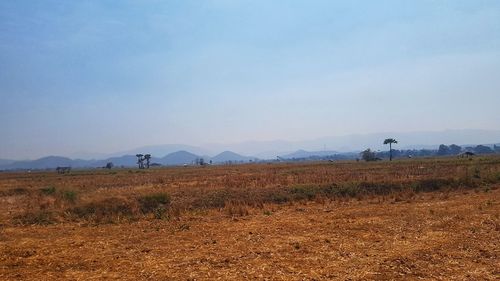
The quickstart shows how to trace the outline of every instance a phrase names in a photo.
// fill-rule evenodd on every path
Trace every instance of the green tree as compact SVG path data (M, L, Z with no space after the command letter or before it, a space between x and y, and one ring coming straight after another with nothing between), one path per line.
M455 144L451 144L449 147L450 151L451 154L456 155L460 154L461 150L462 150L461 146L459 146Z
M360 153L362 159L366 161L376 161L377 159L375 152L368 148Z
M441 144L438 149L437 154L443 156L443 155L447 155L450 154L450 148L447 146L443 144Z
M396 144L398 143L397 140L396 140L392 138L387 138L389 139L385 139L383 143L384 145L389 144L390 148L389 152L390 160L391 162L392 160L392 144Z
M146 168L148 168L149 170L150 166L150 162L151 156L150 154L146 154L145 153L144 158L146 161Z
M474 149L474 151L478 154L487 154L495 152L489 147L484 145L477 145Z

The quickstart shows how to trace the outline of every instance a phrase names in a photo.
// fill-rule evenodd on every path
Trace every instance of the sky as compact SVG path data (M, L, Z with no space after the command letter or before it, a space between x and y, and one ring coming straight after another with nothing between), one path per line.
M383 132L402 132L456 129L500 130L500 1L425 1L367 1L189 0L176 1L136 0L37 1L18 0L0 2L0 158L20 159L54 155L69 155L78 152L113 152L146 145L178 143L197 145L205 143L230 143L254 140L303 140L322 137Z

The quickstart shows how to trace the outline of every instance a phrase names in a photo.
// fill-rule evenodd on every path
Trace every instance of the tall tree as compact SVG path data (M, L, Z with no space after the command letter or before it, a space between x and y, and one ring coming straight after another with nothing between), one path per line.
M144 167L143 163L144 159L143 156L145 155L141 154L136 154L136 156L138 159L137 163L139 168L139 169L143 169Z
M390 148L389 152L390 160L391 162L392 160L392 144L396 144L398 143L397 140L396 140L392 138L387 138L389 139L385 139L383 143L384 145L389 144Z
M441 144L438 149L437 154L443 156L443 155L447 155L450 154L450 148L447 146L443 144Z
M495 152L489 147L484 145L478 145L474 148L474 152L477 154L487 154Z
M462 150L461 146L459 146L455 144L451 144L449 147L450 151L451 154L456 155L460 154L461 150Z
M146 168L148 168L149 170L150 166L150 162L151 156L150 154L146 154L145 153L144 158L146 161Z

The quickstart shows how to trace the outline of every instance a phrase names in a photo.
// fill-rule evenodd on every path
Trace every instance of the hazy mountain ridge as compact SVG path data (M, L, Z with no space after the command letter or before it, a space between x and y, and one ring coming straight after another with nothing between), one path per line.
M254 157L244 156L234 152L230 151L224 151L215 156L209 159L214 163L223 163L231 161L236 162L247 162L251 160L256 160L256 158Z
M71 166L75 168L93 168L105 166L107 162L112 162L116 166L135 167L137 162L136 153L150 153L153 157L150 163L159 163L163 165L175 165L190 164L197 158L204 158L205 162L212 160L213 163L224 163L229 161L238 162L245 162L256 159L274 159L278 156L289 159L297 158L321 157L336 154L355 153L368 148L375 150L385 151L389 148L383 145L383 139L392 137L398 140L398 144L394 145L392 149L437 149L440 144L456 144L465 147L483 144L492 147L494 143L498 145L500 138L500 131L484 130L448 130L446 131L398 133L383 133L320 138L314 140L293 142L280 140L274 141L255 141L224 145L220 144L211 144L203 146L194 146L178 144L147 146L130 150L123 154L112 153L111 156L98 160L94 159L90 160L75 159L59 156L49 156L34 160L23 160L19 161L6 159L0 160L0 169L4 170L25 169L39 169L54 168L58 166ZM216 149L223 152L211 157L205 155L215 155L209 152ZM177 148L187 148L174 151L170 151ZM335 148L335 150L328 150L324 148ZM169 151L162 155L163 151Z
M200 156L184 150L174 152L167 155L159 159L158 163L159 163L163 165L175 165L190 164L194 162L197 158L200 158Z
M40 169L53 169L60 166L69 166L75 168L97 168L106 166L107 162L112 162L115 167L135 167L137 164L137 157L134 155L124 155L119 157L112 157L101 160L91 160L71 159L66 157L56 156L49 156L34 160L17 161L11 160L7 160L4 164L0 164L0 170ZM182 150L167 154L163 157L152 157L150 163L158 163L165 166L174 165L193 164L196 159L203 158L207 161L212 160L213 163L238 162L246 162L257 158L253 157L249 157L240 155L230 151L223 152L213 157L204 157Z
M119 157L125 155L132 155L149 153L150 154L161 158L173 153L181 151L186 151L193 154L200 155L210 154L208 150L201 147L191 145L177 144L166 144L162 145L151 145L139 147L128 150L111 153L102 158Z
M441 144L455 144L463 146L463 144L489 144L498 143L500 139L500 130L489 130L465 129L463 130L427 131L411 132L386 132L367 134L355 134L340 136L323 137L310 140L298 141L275 140L271 141L252 141L229 144L209 144L202 146L210 150L222 151L225 150L233 151L243 155L251 155L263 159L274 159L279 155L284 155L293 153L298 150L315 151L337 151L338 153L362 151L367 148L375 150L383 150L388 148L383 144L383 140L387 138L394 138L399 141L394 148L399 149L426 148L437 148Z
M302 150L298 150L294 152L289 154L282 155L279 157L286 159L290 159L297 158L295 159L302 158L307 158L316 156L321 157L334 155L339 153L336 151L310 151Z
M8 165L18 161L14 160L6 159L0 159L0 166L4 165Z

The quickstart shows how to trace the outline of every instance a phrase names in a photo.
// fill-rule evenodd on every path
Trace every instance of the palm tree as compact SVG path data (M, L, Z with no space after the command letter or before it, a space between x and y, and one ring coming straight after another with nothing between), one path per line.
M397 140L396 140L392 138L387 138L389 139L385 139L383 143L384 145L389 144L390 148L390 161L392 161L392 146L393 142L394 144L398 143Z

